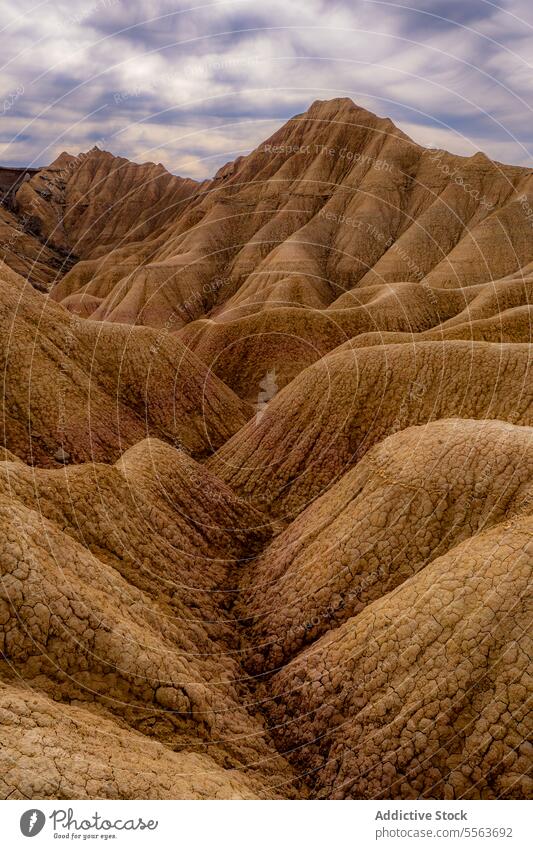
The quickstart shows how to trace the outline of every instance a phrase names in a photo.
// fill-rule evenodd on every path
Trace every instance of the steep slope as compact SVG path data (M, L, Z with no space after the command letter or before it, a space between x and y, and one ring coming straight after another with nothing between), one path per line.
M348 344L326 356L304 371L270 401L260 416L255 416L208 461L208 466L244 497L248 497L280 517L292 518L323 492L374 445L387 436L411 425L452 417L502 420L525 425L533 424L533 392L531 388L531 353L529 345L491 344L479 342L454 341L450 342L417 342L354 349Z
M531 716L529 710L528 581L531 569L531 429L494 422L451 420L406 430L387 439L252 561L249 556L266 545L273 529L264 517L188 456L156 440L147 440L127 452L114 467L92 464L52 471L31 469L9 454L0 466L0 519L3 525L0 690L4 795L38 797L273 798L307 794L332 798L522 798L529 794ZM259 677L248 680L241 661Z
M42 291L49 291L72 266L72 261L63 251L52 248L39 238L37 231L38 223L34 217L28 214L18 216L10 209L0 204L0 262L4 263L11 269L29 281L36 288Z
M255 400L260 382L269 370L275 370L279 390L286 385L304 369L344 343L369 331L384 333L417 333L433 327L461 309L469 300L468 293L461 290L450 293L443 290L427 290L414 283L395 283L357 289L353 299L353 306L345 309L317 309L273 306L258 313L239 315L240 310L226 310L223 316L192 321L177 333L178 338L192 350L229 386L243 399Z
M533 300L533 281L530 264L517 273L495 281L454 289L440 289L409 282L386 283L354 289L343 307L340 302L325 309L308 309L274 306L261 312L242 315L239 309L227 309L222 316L192 321L177 333L178 337L242 398L255 401L260 383L268 371L275 371L279 390L307 367L334 349L350 348L410 341L467 339L494 342L531 342L533 338L531 319Z
M0 292L3 445L20 457L38 465L57 465L58 452L66 452L72 461L115 461L124 449L148 435L160 436L183 446L196 457L209 453L240 428L250 413L249 409L172 336L145 328L120 327L81 321L35 291L19 277L4 266L0 271L2 280Z
M184 750L175 751L141 733L133 731L114 719L76 705L67 706L24 686L0 682L0 708L2 712L0 760L0 798L9 799L251 799L276 797L277 792L273 787L266 794L264 784L252 775L218 764L208 753L195 753Z
M243 577L238 608L246 618L250 668L257 673L283 665L305 646L357 614L461 542L520 513L533 502L533 430L496 421L448 419L406 429L380 442L350 471L305 510L261 554Z
M148 163L139 165L96 148L74 156L64 152L47 168L42 169L28 181L24 182L16 192L14 206L19 215L31 213L37 229L48 245L64 250L80 258L98 256L112 248L146 239L164 223L170 215L178 215L190 196L197 190L198 184L193 180L177 177L171 174L160 164Z
M388 121L354 105L348 98L314 103L307 112L292 119L256 150L221 169L212 181L204 183L178 215L169 205L165 231L150 242L151 253L130 251L113 277L105 256L88 267L73 269L53 294L76 308L82 294L86 311L97 318L161 325L171 320L175 329L204 314L243 310L249 315L276 305L318 309L351 305L358 288L407 281L432 288L459 288L489 281L517 271L533 259L533 245L527 211L533 203L533 180L528 169L494 163L481 154L466 158L420 147Z
M115 468L93 464L54 471L32 470L19 461L0 462L0 507L2 567L0 694L8 729L18 716L43 717L44 736L37 734L37 754L47 771L37 777L34 764L23 757L30 740L20 727L7 741L5 784L20 776L17 788L54 796L58 780L64 791L81 790L81 795L141 795L149 774L157 770L159 777L149 795L168 796L180 789L187 795L201 796L220 791L249 796L277 795L276 786L292 782L296 777L272 747L260 721L244 708L248 698L237 655L232 656L232 635L227 620L226 576L267 535L262 518L246 505L232 503L232 492L191 459L164 444L147 440L125 454ZM87 778L69 768L61 779L46 750L61 735L63 751L79 755L86 762L93 751L90 730L97 727L97 753L104 766L93 765ZM129 755L122 767L111 764L109 754L102 757L106 736L111 737L111 753L118 759L123 747L139 753L140 765ZM28 693L20 693L23 680Z
M531 539L533 520L529 515L482 533L456 547L322 639L277 674L272 682L271 722L277 743L308 776L318 795L333 798L528 798L531 794L531 753L530 668L532 649L530 636L531 595L528 591L532 562Z

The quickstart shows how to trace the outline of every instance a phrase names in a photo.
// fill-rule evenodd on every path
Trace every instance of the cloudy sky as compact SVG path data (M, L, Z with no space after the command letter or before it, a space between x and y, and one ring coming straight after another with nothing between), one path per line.
M533 148L533 5L530 0L273 0L217 0L203 3L191 0L2 0L0 95L1 125L0 164L48 164L62 149L75 153L95 145L137 161L161 162L174 173L201 178L211 175L225 162L252 149L292 115L304 111L313 100L345 96L379 114L389 116L418 142L468 154L481 149L497 160L530 165Z

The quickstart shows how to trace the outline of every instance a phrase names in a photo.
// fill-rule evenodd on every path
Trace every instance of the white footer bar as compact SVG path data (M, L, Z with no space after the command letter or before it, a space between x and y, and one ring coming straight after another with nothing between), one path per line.
M448 801L386 802L361 800L332 802L318 801L84 801L6 801L0 803L1 845L7 847L31 846L35 849L63 845L133 847L193 847L197 849L306 849L388 847L399 849L459 847L490 847L526 849L533 846L532 801Z

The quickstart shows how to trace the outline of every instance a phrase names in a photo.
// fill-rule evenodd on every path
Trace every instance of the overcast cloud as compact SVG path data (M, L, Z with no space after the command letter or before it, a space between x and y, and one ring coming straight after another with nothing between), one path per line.
M211 175L223 163L255 147L291 115L304 111L313 100L345 96L381 115L387 115L417 141L468 155L480 149L502 161L530 165L533 148L532 92L533 12L531 0L511 0L495 3L484 0L352 0L269 0L238 0L197 3L166 0L64 0L40 2L2 0L0 102L2 114L0 164L48 164L62 149L75 153L97 145L132 160L161 162L173 172L200 178Z

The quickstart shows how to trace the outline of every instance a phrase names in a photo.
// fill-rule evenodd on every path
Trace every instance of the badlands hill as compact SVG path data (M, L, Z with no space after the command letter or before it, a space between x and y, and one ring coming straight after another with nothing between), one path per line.
M381 119L345 99L314 103L307 113L295 117L249 155L223 167L213 179L200 184L170 175L162 166L133 164L96 149L75 157L66 154L20 187L14 201L18 216L30 216L45 248L79 259L71 269L55 270L52 297L80 316L178 331L186 343L241 397L251 398L267 369L277 366L278 388L329 351L363 333L420 333L451 324L455 338L529 339L529 285L533 268L533 175L528 169L491 162L482 152L468 158L418 146L387 119ZM482 324L471 325L471 304L492 299L495 308L484 313ZM503 280L499 299L494 303L494 283Z
M386 120L343 99L315 103L248 155L228 164L202 185L173 175L157 164L137 165L97 149L75 156L67 154L21 183L2 207L0 283L3 435L0 480L2 590L0 600L0 794L5 798L523 798L532 796L531 578L533 515L533 396L531 371L533 296L533 175L526 169L421 147Z

